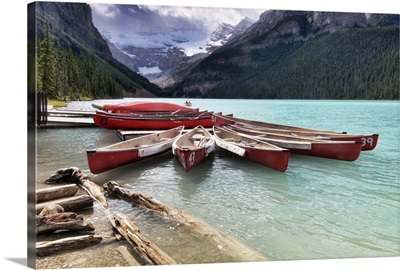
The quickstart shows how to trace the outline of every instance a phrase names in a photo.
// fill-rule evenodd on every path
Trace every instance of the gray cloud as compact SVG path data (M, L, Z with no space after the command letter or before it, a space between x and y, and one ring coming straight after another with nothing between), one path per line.
M206 32L210 33L216 29L219 24L224 23L235 25L246 16L255 21L256 21L264 10L256 9L219 8L196 7L176 6L157 6L105 4L90 4L93 11L93 18L96 24L106 24L110 27L125 27L128 29L137 28L138 26L149 27L194 27L202 29Z
M230 24L235 25L242 19L247 16L255 21L259 18L259 16L262 12L262 10L252 9L244 9L222 8L189 7L181 6L183 7L169 7L151 6L147 6L147 8L156 12L161 16L165 17L174 18L179 18L187 20L196 21L202 23L205 27L213 30L220 24L224 22Z

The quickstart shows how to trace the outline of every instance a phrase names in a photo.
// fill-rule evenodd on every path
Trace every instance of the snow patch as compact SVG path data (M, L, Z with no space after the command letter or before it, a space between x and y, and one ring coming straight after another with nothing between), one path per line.
M156 74L160 73L163 71L157 66L153 67L149 67L143 66L145 67L139 67L139 73L143 75Z
M127 53L127 52L120 50L121 52L128 56L132 59L136 59L138 57L136 55Z

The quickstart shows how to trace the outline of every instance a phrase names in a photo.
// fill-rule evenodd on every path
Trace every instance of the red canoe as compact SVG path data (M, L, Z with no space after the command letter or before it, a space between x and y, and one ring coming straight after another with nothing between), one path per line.
M285 172L288 166L290 151L276 146L263 141L254 139L250 137L239 134L226 129L214 126L213 129L216 145L221 148L243 157L244 158L281 172Z
M180 105L172 103L162 102L135 101L133 102L127 102L116 104L112 104L98 105L92 104L93 107L109 112L120 113L128 113L149 112L174 112L179 110L188 111L196 110L197 109L192 109L185 106Z
M101 173L107 171L129 164L150 158L170 150L174 141L183 131L183 126L181 126L173 129L135 138L108 146L96 149L97 150L90 150L86 151L87 155L87 159L90 171L95 174Z
M175 141L172 146L172 150L174 155L178 157L179 160L184 167L186 172L190 171L193 167L199 163L209 155L215 148L215 139L203 126L198 126L193 129L183 134L178 138Z
M208 128L212 127L212 124L210 114L207 114L203 116L189 117L186 116L170 118L162 117L146 117L141 118L135 117L124 117L109 115L105 115L97 114L93 116L94 123L99 127L107 129L116 130L162 130L171 129L179 126L183 126L187 129L195 128L199 125Z
M222 126L232 125L236 125L252 131L264 133L268 133L286 135L322 140L341 141L361 141L362 145L362 151L369 151L374 149L378 142L379 134L348 134L345 132L334 131L314 129L284 125L256 121L213 114L211 118L214 124Z
M269 143L279 147L289 149L291 153L333 159L347 161L356 161L360 155L362 146L361 141L340 141L322 140L293 136L277 134L255 132L249 129L230 126L229 128L235 131Z
M157 112L135 113L114 113L97 110L96 113L98 115L108 116L113 117L117 117L131 119L155 118L165 118L169 119L173 118L192 117L202 117L206 116L211 117L212 112L195 110L189 112L187 111L165 112Z

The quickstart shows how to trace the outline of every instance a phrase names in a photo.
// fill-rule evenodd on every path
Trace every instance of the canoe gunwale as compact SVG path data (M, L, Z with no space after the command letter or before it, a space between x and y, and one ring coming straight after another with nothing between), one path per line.
M233 153L253 162L255 162L272 169L281 172L285 172L288 166L290 153L290 150L279 147L264 141L253 138L222 127L213 126L214 136L216 140L216 144L220 147L225 150ZM245 141L250 143L247 145L242 145L235 142L231 142L224 136L228 136L231 135L229 138L241 139L242 141L247 140Z
M184 128L184 126L180 126L175 128L168 130L134 138L128 141L124 141L94 150L87 150L86 152L88 165L91 172L96 174L111 170L149 158L164 153L170 149L175 139L181 135ZM145 146L140 146L125 148L111 148L109 147L117 145L119 146L132 143L139 140L143 141L147 139L153 141L159 137L161 141ZM167 134L169 136L176 135L166 140L162 140L162 136Z
M179 160L187 172L208 156L212 152L215 150L215 140L214 136L209 133L203 126L199 125L187 132L182 134L173 142L172 147L172 151L174 155L178 157ZM202 133L204 138L209 139L202 145L195 145L194 141L190 139L193 135L199 134ZM200 139L195 141L202 140Z

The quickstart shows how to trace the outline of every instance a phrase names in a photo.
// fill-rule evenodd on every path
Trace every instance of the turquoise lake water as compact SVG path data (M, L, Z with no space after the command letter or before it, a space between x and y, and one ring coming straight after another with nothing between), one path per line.
M42 188L44 179L60 168L75 166L91 176L94 181L100 184L113 180L137 192L153 197L173 207L185 210L202 219L222 231L239 239L274 260L381 257L400 256L400 223L399 142L400 138L399 111L400 105L398 101L314 101L292 100L225 100L191 99L193 107L216 112L232 113L237 117L269 122L314 128L344 131L355 133L379 133L379 142L374 151L363 151L357 161L350 162L295 155L291 155L287 172L281 173L218 150L188 173L170 152L156 158L97 175L91 175L87 164L85 151L117 142L119 138L111 131L98 128L39 128L37 139L37 185ZM102 100L90 102L73 102L68 105L70 109L94 110L90 104L118 103L122 100ZM158 99L184 105L185 99Z

